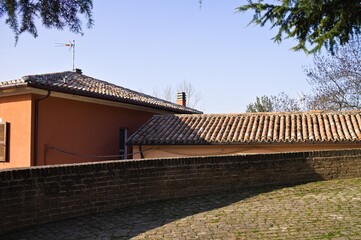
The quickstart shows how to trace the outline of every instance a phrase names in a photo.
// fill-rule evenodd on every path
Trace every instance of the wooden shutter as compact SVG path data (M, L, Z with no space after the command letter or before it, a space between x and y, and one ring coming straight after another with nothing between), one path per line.
M4 162L7 161L7 124L2 122L0 122L0 162Z

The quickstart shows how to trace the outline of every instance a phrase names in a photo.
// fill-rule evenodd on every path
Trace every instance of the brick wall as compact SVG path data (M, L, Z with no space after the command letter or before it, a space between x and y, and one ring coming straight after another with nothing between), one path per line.
M157 200L190 196L225 190L246 188L258 186L273 185L288 185L306 182L339 178L361 177L361 149L351 150L266 154L200 157L114 161L84 164L62 165L0 171L0 234L28 226L82 215L110 210Z

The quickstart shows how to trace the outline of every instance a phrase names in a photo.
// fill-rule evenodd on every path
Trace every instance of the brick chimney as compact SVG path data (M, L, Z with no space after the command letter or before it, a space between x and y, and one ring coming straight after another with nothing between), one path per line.
M82 74L82 70L78 68L76 68L72 71L79 74Z
M179 92L178 94L177 92L177 97L176 104L183 106L186 106L186 96L185 92Z

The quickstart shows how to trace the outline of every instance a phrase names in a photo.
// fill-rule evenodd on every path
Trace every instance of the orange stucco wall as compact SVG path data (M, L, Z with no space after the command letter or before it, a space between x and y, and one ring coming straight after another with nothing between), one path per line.
M153 114L148 112L133 110L117 107L54 97L50 97L41 101L39 105L39 125L38 160L37 165L42 165L85 162L118 159L117 157L97 158L89 157L86 155L115 155L119 154L119 128L127 128L129 136L149 119ZM64 153L64 151L74 153L73 155Z
M31 166L32 150L32 96L29 94L23 95L4 97L0 97L0 117L3 122L9 122L9 127L8 131L10 131L9 138L8 148L9 154L9 162L0 162L0 169L6 168L10 168L23 167Z
M268 145L210 145L206 146L198 145L178 145L172 146L168 145L148 146L142 146L142 149L144 158L152 158L175 157L199 156L222 155L226 154L259 153L266 153L285 152L302 151L325 150L348 149L356 148L360 148L361 144L296 144L274 145L270 144ZM139 151L139 146L133 146L134 158L138 159L141 158Z

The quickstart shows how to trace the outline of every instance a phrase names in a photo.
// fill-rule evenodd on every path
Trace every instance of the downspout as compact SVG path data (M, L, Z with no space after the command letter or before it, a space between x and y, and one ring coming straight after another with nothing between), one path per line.
M49 97L52 91L48 90L48 93L44 96L40 98L35 100L34 119L34 139L33 156L34 166L38 166L38 152L37 154L38 146L38 138L39 120L39 102Z
M141 159L144 159L144 153L143 153L141 144L139 144L138 147L139 147L139 151Z

